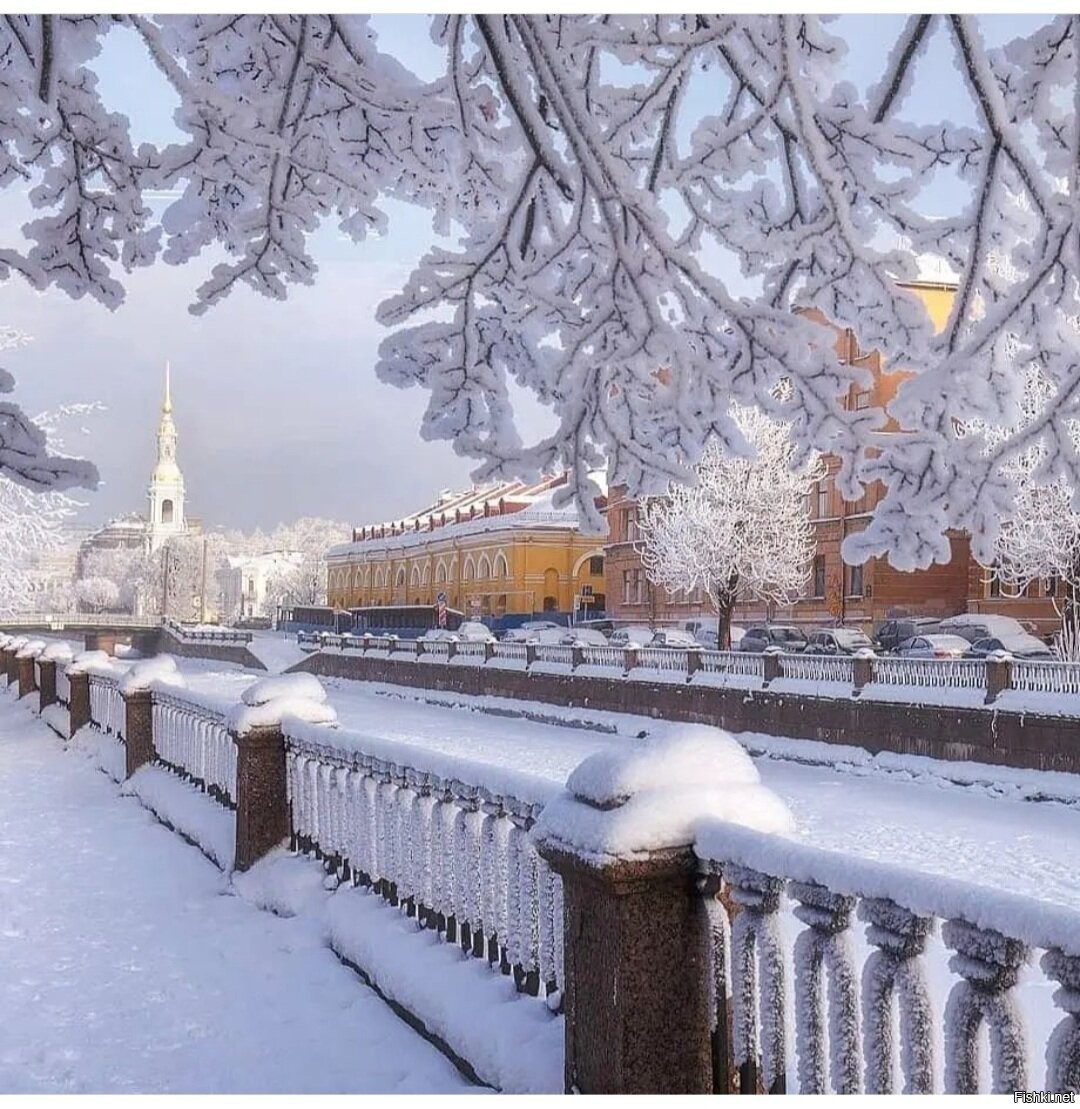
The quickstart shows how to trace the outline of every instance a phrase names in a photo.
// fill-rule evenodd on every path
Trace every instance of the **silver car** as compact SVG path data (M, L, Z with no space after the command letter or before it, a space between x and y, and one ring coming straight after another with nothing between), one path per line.
M970 646L969 642L961 636L935 633L910 638L899 645L896 653L903 657L924 658L959 658L964 656Z

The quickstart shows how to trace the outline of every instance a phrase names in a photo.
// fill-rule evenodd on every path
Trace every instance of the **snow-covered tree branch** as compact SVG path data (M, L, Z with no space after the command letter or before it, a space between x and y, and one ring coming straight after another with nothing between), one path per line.
M42 605L44 599L35 595L31 586L36 577L35 568L40 559L57 550L63 543L62 527L82 504L57 488L35 491L0 468L0 612L26 611ZM36 416L29 424L43 445L43 453L62 448L67 429L73 420L81 420L102 406L95 403L78 403Z
M730 618L738 596L744 595L783 605L790 603L804 590L815 545L807 495L825 472L819 458L793 466L794 445L787 426L750 407L735 407L732 420L745 439L742 455L733 455L721 443L710 443L697 467L694 483L673 483L665 496L646 502L640 523L643 537L638 547L649 580L676 595L702 589L712 602L719 618L719 644L723 650L730 646Z
M379 47L365 16L279 15L114 17L136 34L181 102L176 118L187 139L160 150L131 144L125 121L102 106L91 64L112 22L107 16L8 17L0 26L0 181L33 184L31 200L47 214L27 227L30 249L0 254L7 272L116 303L121 269L148 262L160 245L142 196L149 187L181 190L162 218L165 259L183 263L213 245L229 255L196 293L201 312L243 284L276 298L317 275L307 236L327 217L355 240L384 228L387 197L428 207L443 238L378 314L388 328L377 371L384 380L430 394L421 433L478 460L477 478L523 476L570 466L567 494L597 524L589 471L603 465L635 494L657 492L697 461L710 438L738 453L741 435L728 414L732 404L753 405L790 425L797 465L817 451L840 455L839 491L854 499L874 480L886 491L869 526L845 543L848 558L883 555L908 569L949 559L948 528L969 528L978 544L991 544L1014 499L1009 457L1042 442L1056 474L1075 482L1080 464L1066 432L1080 389L1080 346L1066 321L1080 313L1080 121L1080 16L1049 16L1037 31L999 51L986 49L977 16L914 15L900 28L877 83L863 93L846 80L842 26L808 15L456 15L431 20L446 70L426 83ZM883 412L845 405L866 371L835 358L832 333L798 310L811 305L893 366L916 371L889 407L902 432L885 434ZM974 123L918 122L904 114L931 41L946 42ZM1035 359L1056 391L1049 411L991 452L956 431L973 420L1013 427L1023 389L1017 367ZM960 275L954 311L939 335L905 282L916 277L915 256L940 256ZM554 415L552 433L527 443L514 417L516 387L529 389ZM966 193L965 205L936 211L926 183L944 174ZM1023 337L1015 360L1001 346L1007 333Z

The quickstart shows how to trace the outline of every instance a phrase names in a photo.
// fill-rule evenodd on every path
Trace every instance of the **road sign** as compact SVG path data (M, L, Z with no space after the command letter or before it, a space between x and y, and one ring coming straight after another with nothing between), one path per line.
M440 591L437 595L437 603L441 605L446 605L448 599L447 595L444 591Z

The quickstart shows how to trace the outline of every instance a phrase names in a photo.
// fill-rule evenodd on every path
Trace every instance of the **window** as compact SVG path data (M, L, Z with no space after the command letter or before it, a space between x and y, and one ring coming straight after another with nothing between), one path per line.
M869 391L861 391L855 393L854 400L854 406L858 411L870 407L871 395Z
M992 598L1001 598L1001 584L1000 579L995 575L991 577L989 584L989 596Z
M626 541L636 541L639 537L639 508L636 506L626 511Z
M632 602L632 575L630 570L623 570L623 604L629 604Z
M645 590L645 583L646 581L644 571L640 569L634 570L635 586L635 603L640 604L644 603L646 599Z
M817 483L816 498L816 519L823 519L827 517L828 513L828 491L827 480L823 480Z
M814 557L813 568L813 587L812 596L815 598L823 598L825 595L825 575L826 567L824 555L820 554Z
M847 566L848 584L847 595L853 597L863 597L863 565Z
M1055 575L1044 580L1043 585L1044 596L1048 598L1054 598L1057 594L1058 580Z
M165 524L169 524L173 523L174 517L174 507L172 499L166 499L162 501L161 510L161 523Z
M589 560L589 574L592 576L601 576L604 572L604 560L603 556L592 556Z

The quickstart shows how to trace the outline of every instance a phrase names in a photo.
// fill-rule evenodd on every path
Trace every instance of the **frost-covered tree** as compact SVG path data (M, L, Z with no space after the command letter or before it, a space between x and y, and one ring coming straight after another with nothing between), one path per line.
M79 579L75 586L75 594L80 607L85 611L93 613L116 612L119 604L121 592L116 582L104 577L88 577Z
M1045 442L1055 475L1076 481L1080 460L1073 448L1058 449L1080 396L1080 350L1064 321L1080 311L1080 125L1080 15L1058 15L1002 50L988 50L975 15L913 15L901 25L875 84L864 95L847 80L842 26L812 15L450 15L430 21L446 69L427 83L380 49L365 16L280 14L227 16L9 16L0 26L0 183L26 182L41 217L26 225L27 249L0 253L0 271L116 304L122 268L145 264L160 248L171 263L220 249L227 255L196 294L201 312L242 284L276 298L317 276L308 233L327 217L355 240L384 227L386 197L428 207L443 238L378 315L389 328L377 369L383 380L429 393L422 433L479 460L478 479L572 469L565 493L598 526L589 472L602 465L634 494L656 492L698 460L707 441L738 445L730 404L754 404L791 426L798 464L815 450L840 454L839 491L853 500L875 479L885 491L868 528L845 541L851 559L883 554L903 569L949 560L948 528L963 527L988 544L1013 507L1008 459L1034 441ZM131 143L126 120L103 107L92 65L103 38L117 22L137 34L177 97L182 140L162 149ZM843 403L866 370L837 363L830 333L796 308L813 305L895 366L917 370L889 407L903 433L882 437L882 413ZM1000 341L1011 330L1056 387L1053 409L991 453L956 433L971 418L1011 427L1022 387ZM975 122L919 121L905 111L932 38L946 41ZM916 277L914 255L942 256L960 275L954 310L939 335L902 279ZM527 443L514 420L514 390L524 386L553 412L555 430ZM954 211L939 211L926 184L944 175L964 194ZM148 188L180 190L156 227L143 196ZM987 264L995 251L1010 259L1010 277ZM782 377L793 387L784 401L774 393Z
M327 574L326 555L331 546L351 539L351 527L343 522L305 516L289 524L278 525L270 535L270 549L298 553L303 557L293 564L283 563L267 578L266 601L269 612L274 612L279 605L326 605Z
M1046 442L1036 441L1008 460L1006 471L1015 489L1013 506L984 561L989 576L998 580L1006 592L1019 594L1034 581L1055 582L1054 606L1061 620L1059 649L1069 657L1080 662L1080 501L1080 488L1066 477L1055 472ZM1054 402L1054 388L1036 364L1024 368L1025 383L1020 418L1015 428L989 427L976 423L965 429L985 444L989 452L1043 418ZM1080 419L1068 423L1071 449L1080 449Z
M808 495L825 470L819 458L797 464L789 427L751 408L736 406L730 416L743 438L738 455L719 442L709 443L696 470L693 483L672 483L664 497L647 501L641 514L639 551L649 580L673 593L705 592L718 615L720 649L729 649L731 615L738 596L745 595L782 605L790 603L806 586L814 545L814 532L809 516Z
M83 504L55 487L36 490L8 475L0 463L0 612L10 613L46 609L45 598L33 593L33 584L38 577L37 566L41 559L59 550L65 542L63 527ZM61 449L66 435L71 435L71 425L102 407L96 403L80 404L67 405L35 416L32 423L47 452ZM5 422L0 411L0 427Z

